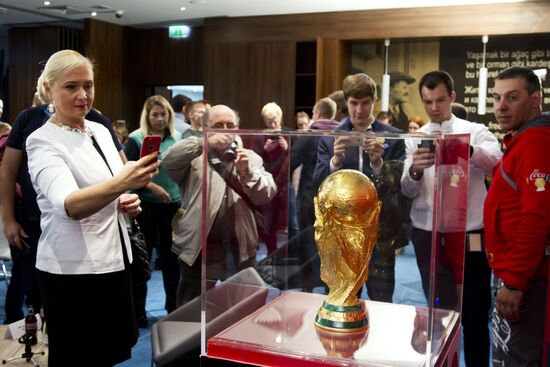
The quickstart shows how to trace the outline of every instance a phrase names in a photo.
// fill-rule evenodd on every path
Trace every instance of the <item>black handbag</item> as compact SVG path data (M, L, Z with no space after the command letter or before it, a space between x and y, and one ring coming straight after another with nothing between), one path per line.
M145 238L139 227L139 226L135 219L131 218L131 227L128 233L130 238L133 260L131 267L132 277L136 283L146 283L151 277L151 271Z

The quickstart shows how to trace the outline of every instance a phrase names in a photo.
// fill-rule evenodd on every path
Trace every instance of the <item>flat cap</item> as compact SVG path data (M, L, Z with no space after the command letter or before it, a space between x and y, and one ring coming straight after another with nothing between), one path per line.
M389 71L390 79L390 85L392 85L400 81L404 81L408 84L411 84L415 82L415 78L409 75L402 72L396 71L391 71L390 73Z

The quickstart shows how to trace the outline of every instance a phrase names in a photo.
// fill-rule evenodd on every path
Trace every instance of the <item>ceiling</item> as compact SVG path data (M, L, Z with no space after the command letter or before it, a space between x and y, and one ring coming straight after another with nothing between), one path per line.
M335 1L323 0L138 0L50 0L50 6L44 6L44 0L0 0L0 26L31 26L48 23L57 23L72 24L76 27L82 24L83 19L91 17L91 12L95 10L97 19L116 24L141 28L152 28L176 24L198 25L202 23L203 19L211 17L231 17L307 13L395 8L430 6L441 6L442 2L438 0L339 0ZM502 3L517 2L522 0L446 0L443 5L459 5L489 3ZM183 6L186 10L180 10Z

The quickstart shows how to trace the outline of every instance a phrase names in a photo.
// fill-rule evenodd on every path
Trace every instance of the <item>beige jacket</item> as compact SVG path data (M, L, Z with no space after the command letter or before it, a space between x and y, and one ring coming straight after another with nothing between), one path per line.
M172 222L173 232L173 240L172 251L178 255L180 259L190 266L195 262L202 248L201 221L202 215L202 193L204 156L203 151L203 138L192 136L177 142L162 155L162 163L171 178L180 186L182 194L182 206ZM274 196L277 190L276 185L270 173L263 168L263 161L260 156L251 150L246 150L249 156L250 176L244 181L240 179L233 168L233 174L242 186L243 190L254 204L258 206L269 202ZM235 230L239 246L239 258L241 262L246 260L255 255L258 246L259 238L253 212L242 198L237 193L233 193L235 216L238 220ZM207 195L206 232L209 234L225 193L226 181L208 164L207 169L208 177L206 182L208 191Z

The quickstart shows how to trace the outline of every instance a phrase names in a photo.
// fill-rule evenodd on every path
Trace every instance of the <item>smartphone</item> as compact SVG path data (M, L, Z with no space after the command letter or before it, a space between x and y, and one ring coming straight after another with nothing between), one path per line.
M157 153L160 149L160 146L162 138L158 135L149 135L144 137L141 148L140 154L140 158L141 158L150 154L156 151Z
M348 146L349 147L354 147L361 146L363 143L364 137L362 136L354 136L350 138Z
M429 148L429 150L431 153L435 152L435 145L433 140L422 140L420 144L418 144L418 148Z

